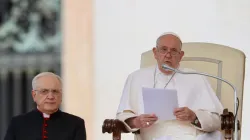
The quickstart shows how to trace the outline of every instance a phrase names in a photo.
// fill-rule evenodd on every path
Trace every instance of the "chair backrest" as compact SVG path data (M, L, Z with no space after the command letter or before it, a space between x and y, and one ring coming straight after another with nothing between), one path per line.
M240 103L238 113L238 119L241 123L242 116L242 112L243 90L244 83L245 65L245 57L244 53L239 50L225 46L217 44L207 43L201 43L191 42L189 43L183 43L182 49L185 53L180 66L183 67L195 69L199 72L203 72L214 75L214 76L218 76L230 82L237 88L237 92ZM212 86L218 97L222 103L224 107L229 109L229 111L234 112L234 94L233 90L230 86L225 83L218 80L207 77L207 78ZM146 52L142 53L141 58L141 68L151 66L157 64L153 54L152 50Z

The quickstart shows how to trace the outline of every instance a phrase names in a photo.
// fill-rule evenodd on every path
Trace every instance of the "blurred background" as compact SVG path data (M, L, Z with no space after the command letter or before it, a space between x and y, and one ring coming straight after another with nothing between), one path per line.
M2 140L9 122L12 116L29 111L35 107L31 97L31 80L36 73L43 71L51 71L63 77L63 99L62 110L80 116L86 121L87 135L89 140L112 140L111 134L102 134L102 124L105 119L114 119L119 103L123 87L128 74L140 68L140 58L142 53L151 49L155 46L155 41L160 34L170 31L177 33L184 42L206 42L226 45L240 50L244 52L246 56L245 84L244 93L242 120L241 140L248 140L250 136L247 132L250 128L250 111L246 109L250 104L250 89L248 88L250 83L249 67L250 39L250 0L206 0L202 1L198 0L183 1L179 0L124 0L120 1L116 0L66 0L62 1L56 0L0 0L0 121L0 135ZM123 134L122 140L129 140L133 139L133 134Z

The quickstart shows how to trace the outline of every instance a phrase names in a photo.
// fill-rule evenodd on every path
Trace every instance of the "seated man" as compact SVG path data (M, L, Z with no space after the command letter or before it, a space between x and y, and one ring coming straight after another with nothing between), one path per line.
M212 132L220 129L221 122L220 121L220 115L223 111L223 107L211 87L208 81L202 75L185 75L176 73L171 71L167 71L162 68L162 65L165 64L173 68L179 69L182 71L194 71L186 68L184 69L179 68L180 62L185 53L182 50L182 42L178 36L173 33L168 33L160 36L157 40L156 45L153 49L154 56L157 61L157 65L150 67L141 69L134 72L128 76L123 92L117 114L117 119L123 121L129 131L135 131L140 130L140 134L136 135L137 140L152 140L164 137L171 137L171 140L195 140L201 134L208 132ZM142 87L156 88L169 89L173 89L177 91L179 108L176 108L173 112L177 119L170 121L165 121L159 120L155 114L144 114L143 110Z
M59 108L62 101L62 82L60 77L52 73L48 72L44 72L39 74L35 76L32 82L32 88L33 86L32 94L34 102L37 104L37 108L25 114L13 117L6 134L4 140L48 140L46 139L53 140L86 140L86 135L85 124L84 120L79 117L63 112Z

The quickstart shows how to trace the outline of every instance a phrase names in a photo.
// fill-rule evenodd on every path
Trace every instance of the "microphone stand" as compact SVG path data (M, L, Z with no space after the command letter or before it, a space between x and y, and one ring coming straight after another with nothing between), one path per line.
M184 72L173 68L168 66L169 65L163 64L162 67L165 70L171 71L182 74L195 74L202 75L214 78L222 81L226 83L232 87L234 91L234 111L235 115L234 126L235 129L233 130L235 130L234 135L234 140L238 140L238 132L237 134L238 129L237 124L238 126L237 121L238 123L237 118L237 113L238 109L237 98L238 98L237 96L237 92L236 87L229 82L219 77L207 74L208 73L189 72Z

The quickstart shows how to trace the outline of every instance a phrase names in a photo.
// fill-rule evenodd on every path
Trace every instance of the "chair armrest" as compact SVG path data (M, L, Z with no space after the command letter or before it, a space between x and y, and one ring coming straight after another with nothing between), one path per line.
M232 112L228 112L228 109L227 108L223 110L223 114L221 114L221 130L224 130L225 132L225 139L232 139L233 133L235 129L234 125L235 121L235 118L233 113ZM239 131L240 129L240 124L239 120L237 120L238 122L237 121L238 127L237 125Z
M126 127L123 122L117 119L108 119L104 120L102 127L102 133L112 133L113 137L113 140L121 140L121 133L130 133L126 128ZM138 131L132 133L136 133L135 134L139 133L139 129Z
M110 133L116 132L125 133L129 133L129 132L126 128L122 121L121 121L117 119L107 119L105 120L104 120L102 128L102 133L107 133L105 132Z

